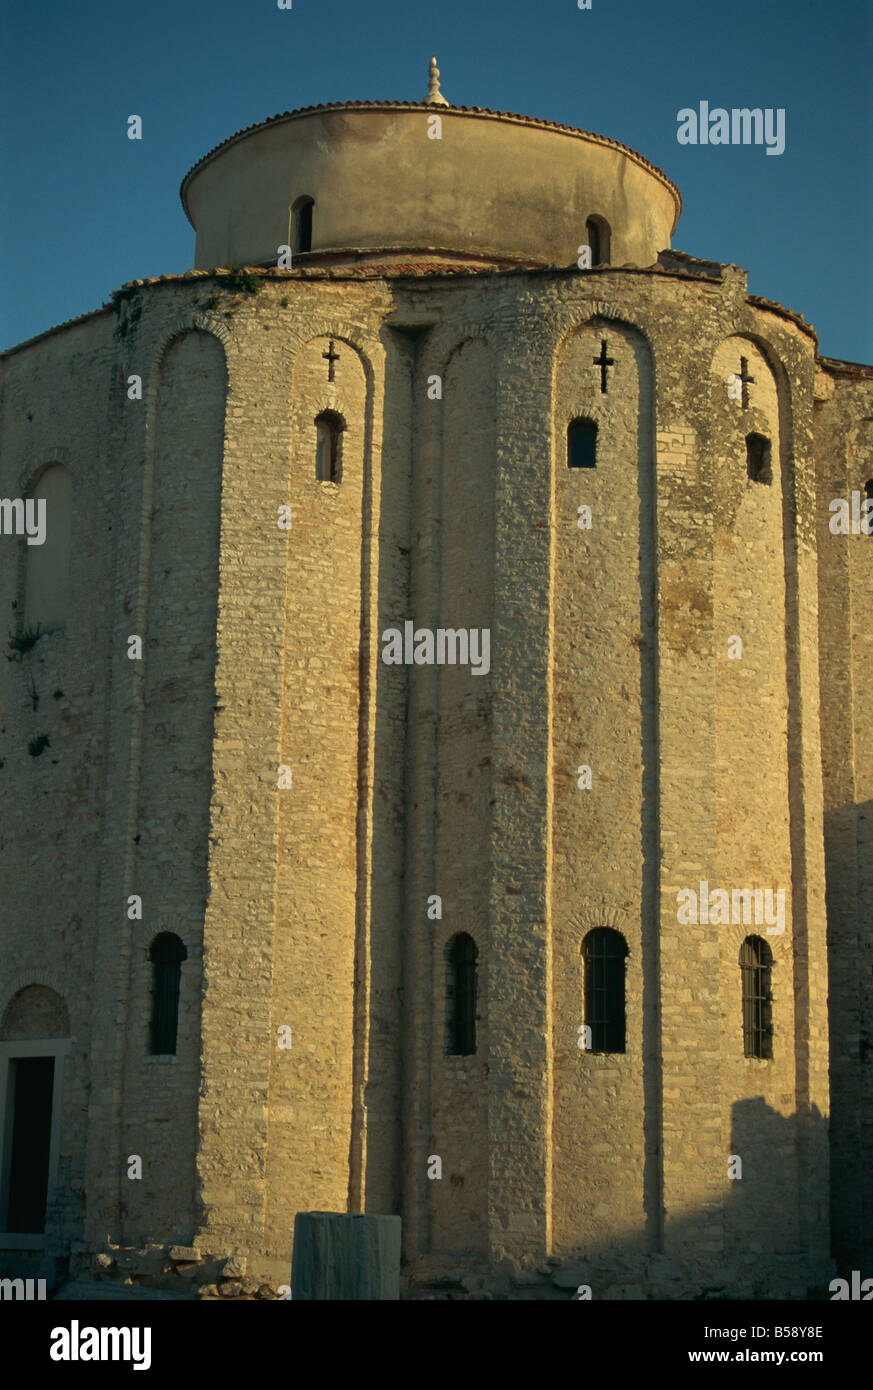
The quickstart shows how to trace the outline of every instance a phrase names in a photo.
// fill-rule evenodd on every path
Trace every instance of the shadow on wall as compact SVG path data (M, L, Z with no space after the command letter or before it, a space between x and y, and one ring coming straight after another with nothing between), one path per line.
M822 1258L828 1255L827 1236L828 1197L827 1182L827 1120L814 1105L806 1116L796 1113L784 1116L772 1109L761 1096L735 1102L732 1108L731 1153L726 1163L730 1192L724 1207L725 1250L732 1256L760 1260L799 1252L798 1278L808 1273L802 1265L805 1253L810 1257L810 1274L818 1278Z
M833 1252L841 1267L864 1268L873 1275L873 800L841 807L825 814L825 850L827 911L831 1120L831 1219Z
M568 1297L610 1301L716 1299L830 1299L829 1284L836 1272L850 1278L851 1270L834 1270L827 1247L827 1192L820 1173L827 1148L827 1121L814 1106L810 1114L782 1116L758 1096L733 1103L730 1151L723 1154L723 1196L708 1207L690 1204L680 1217L665 1216L663 1247L642 1254L638 1232L612 1244L588 1247L572 1257L549 1261L551 1289L527 1275L511 1282L510 1298L533 1299Z

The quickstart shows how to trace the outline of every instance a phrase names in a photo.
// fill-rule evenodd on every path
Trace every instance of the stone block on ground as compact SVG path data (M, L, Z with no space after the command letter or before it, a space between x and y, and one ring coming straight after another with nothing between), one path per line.
M317 1212L299 1212L295 1219L292 1279L292 1300L399 1300L401 1220L400 1216Z

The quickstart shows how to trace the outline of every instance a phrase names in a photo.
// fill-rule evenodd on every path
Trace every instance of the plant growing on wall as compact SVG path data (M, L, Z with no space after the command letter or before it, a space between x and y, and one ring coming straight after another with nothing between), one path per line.
M8 656L8 660L18 660L20 656L33 648L40 637L48 634L41 629L38 623L35 628L24 629L20 634L9 634L8 646L12 649Z
M230 267L227 275L220 277L218 284L227 291L233 293L245 293L251 295L259 294L263 286L261 278L252 272L244 270L236 264Z

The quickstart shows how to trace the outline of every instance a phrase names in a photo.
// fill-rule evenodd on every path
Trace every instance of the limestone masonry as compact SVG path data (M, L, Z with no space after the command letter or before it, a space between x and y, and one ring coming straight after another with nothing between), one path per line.
M661 172L620 143L541 120L445 104L435 80L426 101L331 104L277 116L229 138L186 175L181 196L196 233L195 270L126 285L103 307L2 354L0 594L11 639L0 683L0 1275L116 1279L208 1297L275 1296L289 1284L295 1214L314 1210L401 1215L405 1295L616 1298L801 1297L854 1268L873 1273L873 535L833 530L831 502L873 499L873 368L819 357L815 332L798 314L747 292L745 271L670 250L680 194ZM423 629L445 632L442 661L382 655ZM13 534L14 499L45 501L44 544ZM683 920L676 903L708 884L710 920ZM752 909L783 892L782 931ZM712 916L715 891L738 895L739 913Z

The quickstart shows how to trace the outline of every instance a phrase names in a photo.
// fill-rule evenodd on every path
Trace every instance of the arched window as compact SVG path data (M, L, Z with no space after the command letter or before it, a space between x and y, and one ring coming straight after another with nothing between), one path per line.
M739 957L742 975L742 995L744 1050L745 1056L772 1060L772 1002L771 985L772 953L766 941L757 936L748 936L743 943Z
M600 215L593 215L586 221L586 230L587 242L591 249L591 256L592 266L610 263L610 246L611 236L609 224Z
M569 468L594 468L596 464L596 452L597 424L589 419L577 418L569 422L567 434L567 463Z
M342 472L342 460L341 437L345 424L341 416L331 411L325 411L316 418L316 478L321 481L341 482Z
M293 204L291 212L291 247L293 255L310 252L312 248L312 233L314 200L310 197L306 196L300 198Z
M595 928L587 934L583 943L584 977L584 1022L591 1030L591 1050L596 1052L623 1053L625 1049L625 961L628 951L626 941L620 933L610 928Z
M44 520L40 543L24 542L24 583L23 624L25 630L35 631L38 626L43 631L58 630L64 627L68 610L69 589L72 490L70 474L64 465L52 464L41 472L29 491L27 504L37 526ZM41 534L37 529L35 539Z
M758 433L751 433L746 436L746 447L747 469L748 476L751 481L769 485L772 483L771 455L771 443L766 437Z
M476 976L477 946L468 933L459 933L452 938L447 951L447 1023L446 1052L450 1055L470 1055L476 1052L476 1017L477 985Z
M173 933L160 933L153 942L148 955L153 968L150 1050L152 1055L171 1055L176 1053L181 964L187 957L187 951L181 939Z

